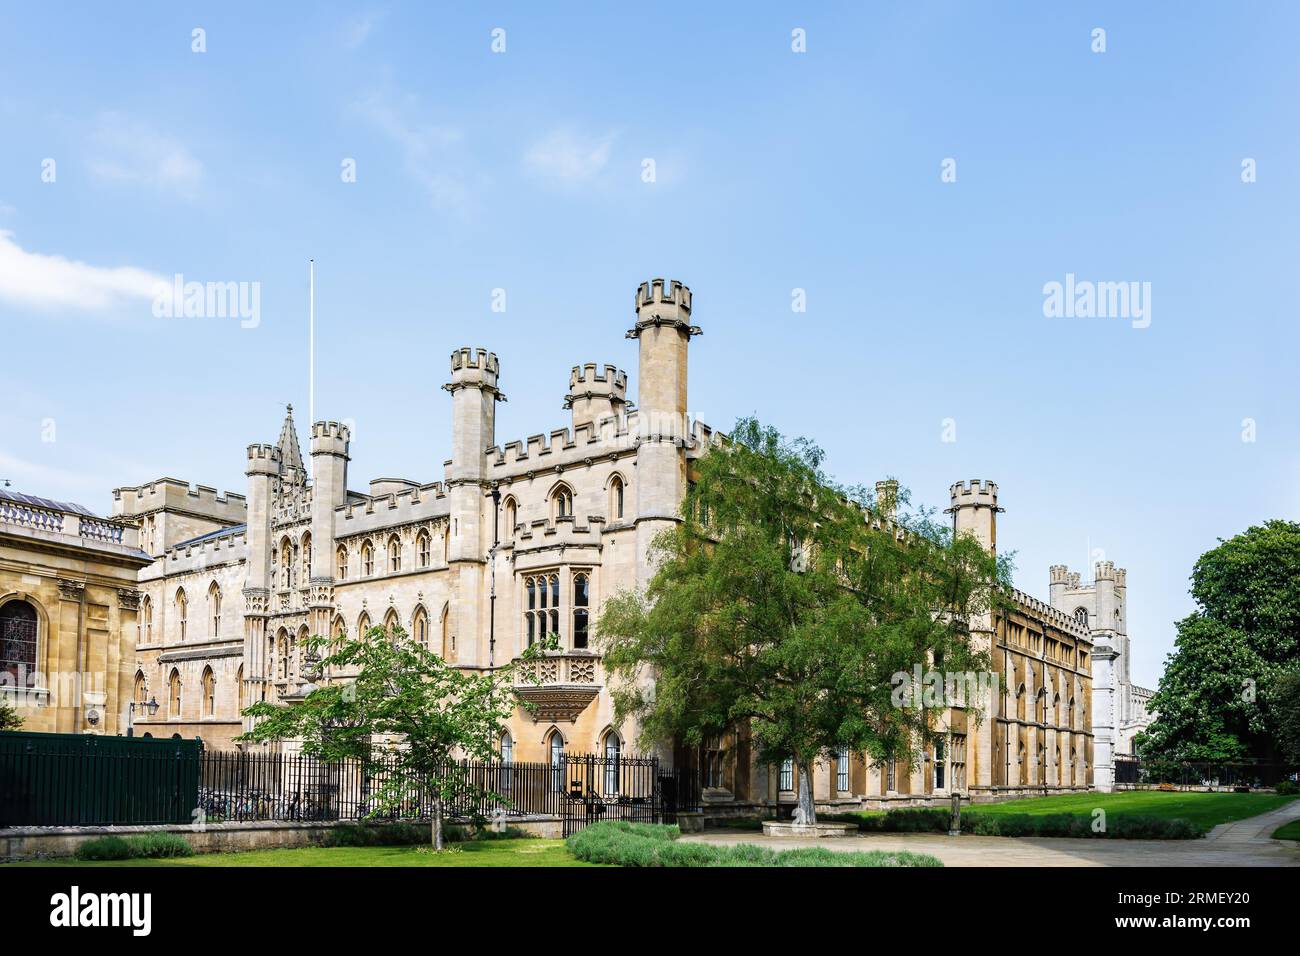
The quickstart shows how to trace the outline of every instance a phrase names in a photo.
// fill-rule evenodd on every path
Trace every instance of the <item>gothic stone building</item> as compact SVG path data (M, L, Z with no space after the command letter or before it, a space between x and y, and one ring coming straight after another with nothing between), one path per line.
M637 728L617 725L600 657L591 640L592 623L608 595L649 581L651 539L676 519L694 461L722 438L687 415L687 357L693 335L691 291L679 283L656 279L637 289L633 329L639 355L639 403L628 402L626 374L611 365L574 366L565 402L570 425L503 444L495 433L495 404L503 399L498 358L486 350L458 349L450 360L451 452L441 482L375 478L364 492L349 488L349 429L331 420L312 423L307 461L301 453L291 408L276 443L248 446L246 495L170 479L115 490L111 524L138 542L149 564L138 571L139 609L134 634L123 636L119 657L135 661L130 697L160 702L156 716L135 714L136 733L202 738L212 748L229 749L245 726L239 712L255 699L294 701L310 688L301 650L308 634L364 631L373 624L399 625L461 668L492 668L516 658L531 642L553 634L561 646L539 666L539 684L520 687L536 712L517 711L499 745L506 760L551 762L564 753L628 751ZM977 798L1087 789L1098 761L1109 763L1110 742L1094 742L1093 663L1095 627L1111 634L1107 620L1083 621L1058 606L1054 571L1051 606L1016 591L1013 611L971 624L990 651L1000 686L979 720L960 706L947 711L945 737L921 759L879 765L850 752L816 767L815 793L823 806L863 806L943 800L955 789ZM662 757L700 765L713 804L770 806L794 802L795 768L757 764L743 728L689 754L664 746ZM954 527L996 549L997 486L979 481L954 485L950 491Z

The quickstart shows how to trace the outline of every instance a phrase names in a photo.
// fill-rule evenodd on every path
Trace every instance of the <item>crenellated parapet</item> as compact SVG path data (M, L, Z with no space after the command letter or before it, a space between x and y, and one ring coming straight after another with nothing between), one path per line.
M950 499L952 508L965 507L988 507L997 508L998 485L990 480L970 479L972 480L957 482L950 486Z
M491 394L499 401L505 401L505 395L498 390L499 362L497 355L485 349L464 347L452 352L450 358L451 380L442 386L444 390L454 393L463 388L476 388Z
M257 443L247 446L247 462L245 474L250 476L257 475L278 476L282 469L282 457L280 449L274 444Z
M344 457L348 456L350 437L350 429L344 424L332 421L319 421L312 424L310 451L311 455L332 455Z
M165 477L143 485L118 487L113 490L112 516L119 518L134 517L162 510L178 511L205 516L220 522L238 523L245 519L247 503L244 495L228 491L220 492L215 488L202 485L191 486L188 482Z
M450 509L447 492L442 481L428 484L413 485L381 494L362 498L354 497L334 511L335 538L339 539L360 534L395 528L405 525L433 519L446 519ZM395 479L380 479L391 482Z
M1116 577L1116 570L1112 561L1102 561L1096 563L1095 570L1095 581L1099 582L1104 581L1114 582Z
M670 327L682 332L688 337L702 333L702 329L689 323L692 310L692 297L690 289L679 281L656 278L640 284L637 291L635 303L637 315L637 323L627 334L627 338L638 338L647 327Z
M1014 588L1011 593L1012 600L1017 610L1052 626L1076 638L1090 640L1090 631L1068 614L1055 608L1048 604Z

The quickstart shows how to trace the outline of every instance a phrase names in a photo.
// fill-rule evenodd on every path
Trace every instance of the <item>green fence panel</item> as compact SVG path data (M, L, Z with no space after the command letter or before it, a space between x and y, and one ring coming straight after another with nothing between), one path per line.
M108 737L89 735L0 732L0 827L156 824L190 823L198 801L199 764L202 745L196 740Z

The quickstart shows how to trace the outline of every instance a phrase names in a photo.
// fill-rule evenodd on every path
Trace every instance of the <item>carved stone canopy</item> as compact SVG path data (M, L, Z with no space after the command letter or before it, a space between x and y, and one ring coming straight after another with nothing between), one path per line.
M524 684L515 686L515 693L535 708L532 712L533 721L557 722L562 721L573 722L598 695L598 687L591 685L586 686L566 685L539 685Z

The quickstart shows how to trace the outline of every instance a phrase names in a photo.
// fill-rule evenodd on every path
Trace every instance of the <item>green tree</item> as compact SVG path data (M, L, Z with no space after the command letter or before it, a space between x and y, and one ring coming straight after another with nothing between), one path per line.
M618 713L638 720L643 746L673 738L689 746L739 725L748 725L761 760L771 765L791 758L799 769L799 804L808 822L816 820L810 783L813 762L843 747L865 751L877 759L912 760L913 750L929 738L938 707L913 705L894 693L899 675L941 659L947 671L987 671L988 657L973 642L966 622L989 609L1007 572L972 537L954 541L948 531L921 514L908 520L903 544L897 528L865 520L866 492L837 488L821 470L822 452L807 440L787 441L775 430L747 418L738 423L728 444L699 459L683 507L683 521L656 541L657 571L645 592L625 591L606 602L597 629Z
M1300 666L1300 524L1275 519L1233 537L1201 556L1193 569L1191 592L1199 608L1177 624L1177 640L1150 706L1158 715L1137 744L1144 759L1164 762L1241 759L1249 756L1278 759L1288 707L1294 707L1294 675Z
M1278 715L1278 742L1282 759L1293 767L1300 767L1300 671L1291 671L1278 681L1276 696Z
M0 700L0 731L7 730L17 730L21 728L23 720L15 708Z
M506 720L520 703L510 683L516 671L513 665L478 674L453 667L400 630L376 626L360 639L311 637L304 646L309 662L326 651L318 666L326 672L356 674L313 689L301 701L291 704L257 702L243 712L257 719L253 729L236 739L249 741L300 740L303 752L329 762L352 757L379 782L373 815L382 814L421 794L432 801L431 843L442 851L445 806L455 794L481 792L454 762L461 758L489 761L495 757L494 746Z

